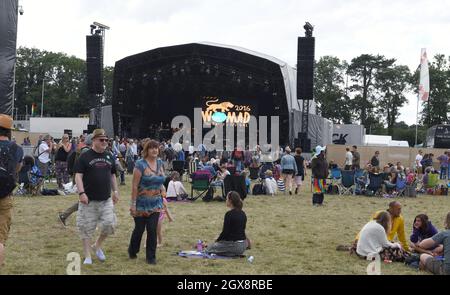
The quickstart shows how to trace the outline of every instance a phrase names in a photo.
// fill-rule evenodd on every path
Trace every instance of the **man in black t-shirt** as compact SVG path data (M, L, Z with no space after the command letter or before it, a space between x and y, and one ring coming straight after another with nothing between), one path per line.
M92 142L92 148L81 155L75 165L75 179L79 193L79 206L77 218L77 224L83 244L85 256L84 264L92 264L91 252L91 248L95 251L97 258L101 261L105 261L106 258L101 248L103 242L107 236L114 233L114 228L116 224L116 217L114 211L114 206L119 199L119 194L115 174L115 164L112 154L106 151L108 144L108 138L103 129L97 129L93 131ZM101 233L95 244L91 246L90 244L96 228L98 224L101 225ZM113 194L111 199L111 190L113 190Z

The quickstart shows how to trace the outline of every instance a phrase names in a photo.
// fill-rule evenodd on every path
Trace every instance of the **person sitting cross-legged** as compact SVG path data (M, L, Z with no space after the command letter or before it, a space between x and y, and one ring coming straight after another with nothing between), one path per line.
M442 252L433 255L427 254L422 254L420 257L420 269L425 270L437 275L450 275L450 211L446 217L445 226L445 230L437 234L430 238L426 239L419 243L419 247L425 249L429 249L437 245L442 244L443 248ZM443 257L441 256L443 253Z

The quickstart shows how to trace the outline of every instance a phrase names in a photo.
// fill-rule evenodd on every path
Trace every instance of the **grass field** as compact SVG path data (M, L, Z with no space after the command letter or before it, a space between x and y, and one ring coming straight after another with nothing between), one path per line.
M296 196L280 195L274 197L249 195L244 204L244 209L248 217L247 234L253 241L253 248L245 253L254 256L254 262L250 263L245 259L221 260L187 259L176 256L177 251L191 249L197 240L202 239L211 244L221 231L224 214L227 210L224 202L214 202L206 203L199 200L192 203L170 203L170 207L175 219L173 223L164 222L164 240L163 247L157 249L157 265L146 265L145 254L141 249L137 260L128 260L127 249L133 225L132 219L129 214L130 178L127 178L127 186L121 187L121 199L116 208L119 223L115 235L108 238L104 246L107 262L101 263L94 259L94 264L88 267L82 266L82 274L278 274L365 274L368 263L344 252L335 251L337 244L349 244L374 211L386 208L391 199L345 196L325 196L325 207L312 207L309 186L304 187L302 193ZM5 266L0 270L0 274L65 274L67 265L66 256L69 252L82 252L82 247L75 224L75 214L69 218L67 228L62 227L57 218L57 212L68 207L78 200L78 196L16 197L14 214L10 237L7 243ZM420 196L414 199L402 198L403 214L405 218L407 235L410 235L413 218L420 213L426 213L439 229L443 229L443 220L450 208L450 198L445 196ZM399 263L383 264L381 270L383 274L418 274L418 272Z

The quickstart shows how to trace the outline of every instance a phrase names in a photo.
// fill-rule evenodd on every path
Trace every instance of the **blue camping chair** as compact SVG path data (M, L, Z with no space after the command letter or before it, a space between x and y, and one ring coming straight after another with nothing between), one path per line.
M345 170L341 171L342 174L341 181L338 185L339 189L339 193L340 195L345 194L352 194L352 189L355 184L355 171L349 170Z
M366 188L367 190L373 192L374 195L381 195L383 180L383 176L384 175L380 174L369 173L369 183Z
M397 177L396 186L397 196L402 197L400 196L405 196L405 191L407 186L406 179L403 179L399 177Z

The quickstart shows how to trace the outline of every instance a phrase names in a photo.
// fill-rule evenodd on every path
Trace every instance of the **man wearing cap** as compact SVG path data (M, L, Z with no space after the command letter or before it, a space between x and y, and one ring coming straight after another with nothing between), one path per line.
M113 157L106 149L108 146L108 138L103 129L97 129L93 131L92 140L92 148L81 154L75 166L75 178L79 194L79 205L77 217L77 224L83 244L85 257L84 264L88 265L92 264L91 249L93 250L100 261L105 261L106 257L101 247L103 242L109 235L113 234L116 223L116 217L114 211L114 206L119 199L119 195L115 173L115 165ZM98 224L102 232L94 245L90 244L96 229ZM113 192L111 199L111 191Z
M16 185L16 177L17 173L20 169L23 156L23 151L21 147L10 141L11 135L11 131L13 128L13 121L11 117L0 113L0 268L3 264L4 258L4 247L9 233L12 217L12 209L13 205L11 196L12 192Z
M313 181L313 196L312 198L313 206L323 206L324 194L326 190L326 179L328 176L328 164L325 158L325 147L317 146L315 150L315 154L312 160L311 165Z

